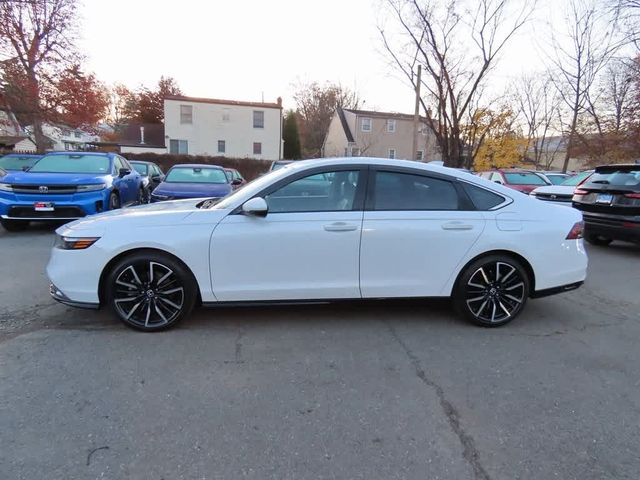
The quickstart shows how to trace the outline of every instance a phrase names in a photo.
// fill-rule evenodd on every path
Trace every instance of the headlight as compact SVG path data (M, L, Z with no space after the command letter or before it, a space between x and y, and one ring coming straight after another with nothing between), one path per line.
M528 194L531 196L535 196L534 197L538 194L536 192L532 191Z
M10 184L4 183L0 183L0 191L4 191L11 192L13 191L13 186Z
M88 185L78 185L77 188L77 192L85 192L98 191L102 190L106 188L106 184L90 184Z
M56 235L55 247L64 250L80 250L85 249L89 247L99 240L100 237L71 237Z

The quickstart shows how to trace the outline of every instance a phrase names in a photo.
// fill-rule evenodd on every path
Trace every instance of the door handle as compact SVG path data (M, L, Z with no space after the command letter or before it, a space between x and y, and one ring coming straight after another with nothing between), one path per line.
M324 225L324 230L330 232L341 232L354 231L358 229L358 226L353 224L348 224L344 222L335 222L335 223Z
M449 222L445 223L441 226L443 230L471 230L473 229L473 225L457 221L452 221L454 222Z

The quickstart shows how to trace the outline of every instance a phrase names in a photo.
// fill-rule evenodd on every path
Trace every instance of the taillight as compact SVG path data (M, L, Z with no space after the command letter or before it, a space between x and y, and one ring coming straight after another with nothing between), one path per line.
M566 239L570 240L579 239L583 237L584 227L584 223L585 222L581 221L574 224L574 225L568 234L566 238Z
M574 195L587 195L589 192L585 190L581 189L575 189L574 191Z
M640 193L628 193L623 195L627 198L636 199L640 199Z

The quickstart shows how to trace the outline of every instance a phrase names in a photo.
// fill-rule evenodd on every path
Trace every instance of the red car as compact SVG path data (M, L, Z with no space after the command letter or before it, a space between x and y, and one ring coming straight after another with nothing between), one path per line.
M236 169L228 168L224 169L229 182L232 186L232 189L235 190L239 188L247 183L240 173Z
M536 188L543 186L551 185L551 182L546 179L543 175L531 171L516 169L500 169L491 171L481 172L477 173L481 177L521 192L527 194Z

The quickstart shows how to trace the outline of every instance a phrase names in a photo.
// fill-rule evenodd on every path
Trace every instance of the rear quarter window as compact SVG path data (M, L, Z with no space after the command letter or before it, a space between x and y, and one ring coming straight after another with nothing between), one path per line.
M477 210L489 210L501 204L505 201L505 198L497 194L483 188L473 185L467 183L463 183L463 187Z

